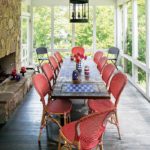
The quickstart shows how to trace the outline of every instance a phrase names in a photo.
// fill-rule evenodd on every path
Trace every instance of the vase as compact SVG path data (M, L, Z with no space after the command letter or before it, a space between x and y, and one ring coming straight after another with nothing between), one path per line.
M80 79L78 70L74 70L72 74L72 80L74 84L80 83Z
M81 61L78 63L76 63L76 71L77 69L80 74L82 71Z

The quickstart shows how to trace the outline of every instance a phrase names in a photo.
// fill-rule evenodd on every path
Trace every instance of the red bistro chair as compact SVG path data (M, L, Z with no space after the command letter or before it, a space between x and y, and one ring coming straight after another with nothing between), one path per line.
M101 51L97 51L94 55L94 61L98 66L98 63L100 59L103 55L103 52Z
M40 131L38 141L40 145L40 138L42 133L42 129L46 126L47 120L49 119L53 122L54 122L60 127L61 127L59 122L54 118L53 119L53 115L57 115L65 117L64 118L64 124L67 124L70 117L70 112L72 108L72 104L69 100L65 99L60 99L52 100L50 97L51 90L50 90L48 82L44 74L39 73L41 74L37 74L32 77L33 84L40 97L40 99L42 103L43 107L43 112L42 116L41 123ZM48 96L48 100L47 102L45 98L47 94Z
M110 81L109 91L114 98L115 101L114 102L110 99L111 100L101 99L95 99L97 100L92 99L88 100L88 106L90 110L90 112L99 112L99 113L108 111L112 110L113 112L112 116L111 117L111 123L115 125L116 125L118 131L119 137L119 139L121 139L121 135L120 132L118 119L117 112L117 107L119 100L119 98L127 82L127 77L123 73L119 72L113 76L111 82Z
M49 56L49 58L48 58L51 65L54 71L55 77L55 81L59 72L59 66L54 56Z
M107 62L107 57L101 57L98 63L98 66L97 67L100 73L102 73L104 67Z
M102 74L102 78L106 85L106 87L108 87L109 81L111 77L114 72L116 67L114 66L116 65L110 64L106 64L104 67Z
M55 82L54 77L54 72L52 68L49 63L44 63L44 65L43 63L41 67L42 67L43 74L44 73L48 80L50 88L51 91ZM52 86L51 81L53 81L53 85Z
M57 50L54 54L54 55L56 58L58 62L59 66L60 68L61 66L61 65L63 62L63 60L61 55Z
M84 51L85 51L83 47L75 46L77 47L73 47L72 50L72 54L75 55L79 53L80 55L84 55Z
M111 112L107 112L103 113L94 113L86 116L76 121L70 122L72 123L67 124L61 128L60 129L60 137L59 141L58 150L61 150L61 144L60 142L62 138L66 143L63 147L67 147L70 150L72 149L71 145L74 145L79 150L91 150L99 145L100 146L100 150L103 150L103 144L102 139L105 128L107 121L108 117L109 117Z

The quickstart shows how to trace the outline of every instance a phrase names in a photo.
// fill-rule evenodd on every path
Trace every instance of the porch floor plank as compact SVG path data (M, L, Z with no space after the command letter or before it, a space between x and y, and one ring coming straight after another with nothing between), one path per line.
M129 82L120 98L120 102L118 106L118 113L119 117L122 140L118 140L118 135L116 127L112 125L108 124L107 129L104 136L104 149L107 150L127 150L125 149L132 150L150 150L150 104ZM39 148L37 140L39 131L40 123L42 108L41 103L37 94L34 88L29 92L22 103L17 109L6 125L0 128L0 150L53 150L57 150L57 144L51 142L47 139L46 130L44 130L41 139L41 148ZM81 114L87 113L87 107L83 106L83 102L79 100L73 105L78 108L79 104L81 109L78 109L78 114L74 111L72 115L76 114L76 116L72 118L73 120ZM82 109L80 103L82 103Z

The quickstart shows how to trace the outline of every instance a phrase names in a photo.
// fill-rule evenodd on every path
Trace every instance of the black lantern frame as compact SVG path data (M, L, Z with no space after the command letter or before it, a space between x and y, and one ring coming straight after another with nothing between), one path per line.
M84 23L88 22L89 18L89 0L70 0L69 9L70 14L69 12L69 14L70 22L73 23Z

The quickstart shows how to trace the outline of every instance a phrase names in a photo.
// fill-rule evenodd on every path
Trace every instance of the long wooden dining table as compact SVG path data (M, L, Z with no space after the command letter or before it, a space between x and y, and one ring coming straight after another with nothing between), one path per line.
M76 84L72 81L72 74L73 72L76 68L76 63L68 58L66 59L64 59L64 61L62 65L56 81L56 84L54 85L51 97L55 99L58 98L62 98L81 99L98 99L104 99L102 98L108 99L110 98L110 94L109 94L98 70L96 65L93 60L89 58L86 60L82 60L81 64L82 68L82 72L80 74L80 83ZM88 78L84 73L84 68L85 66L89 66L90 73Z

